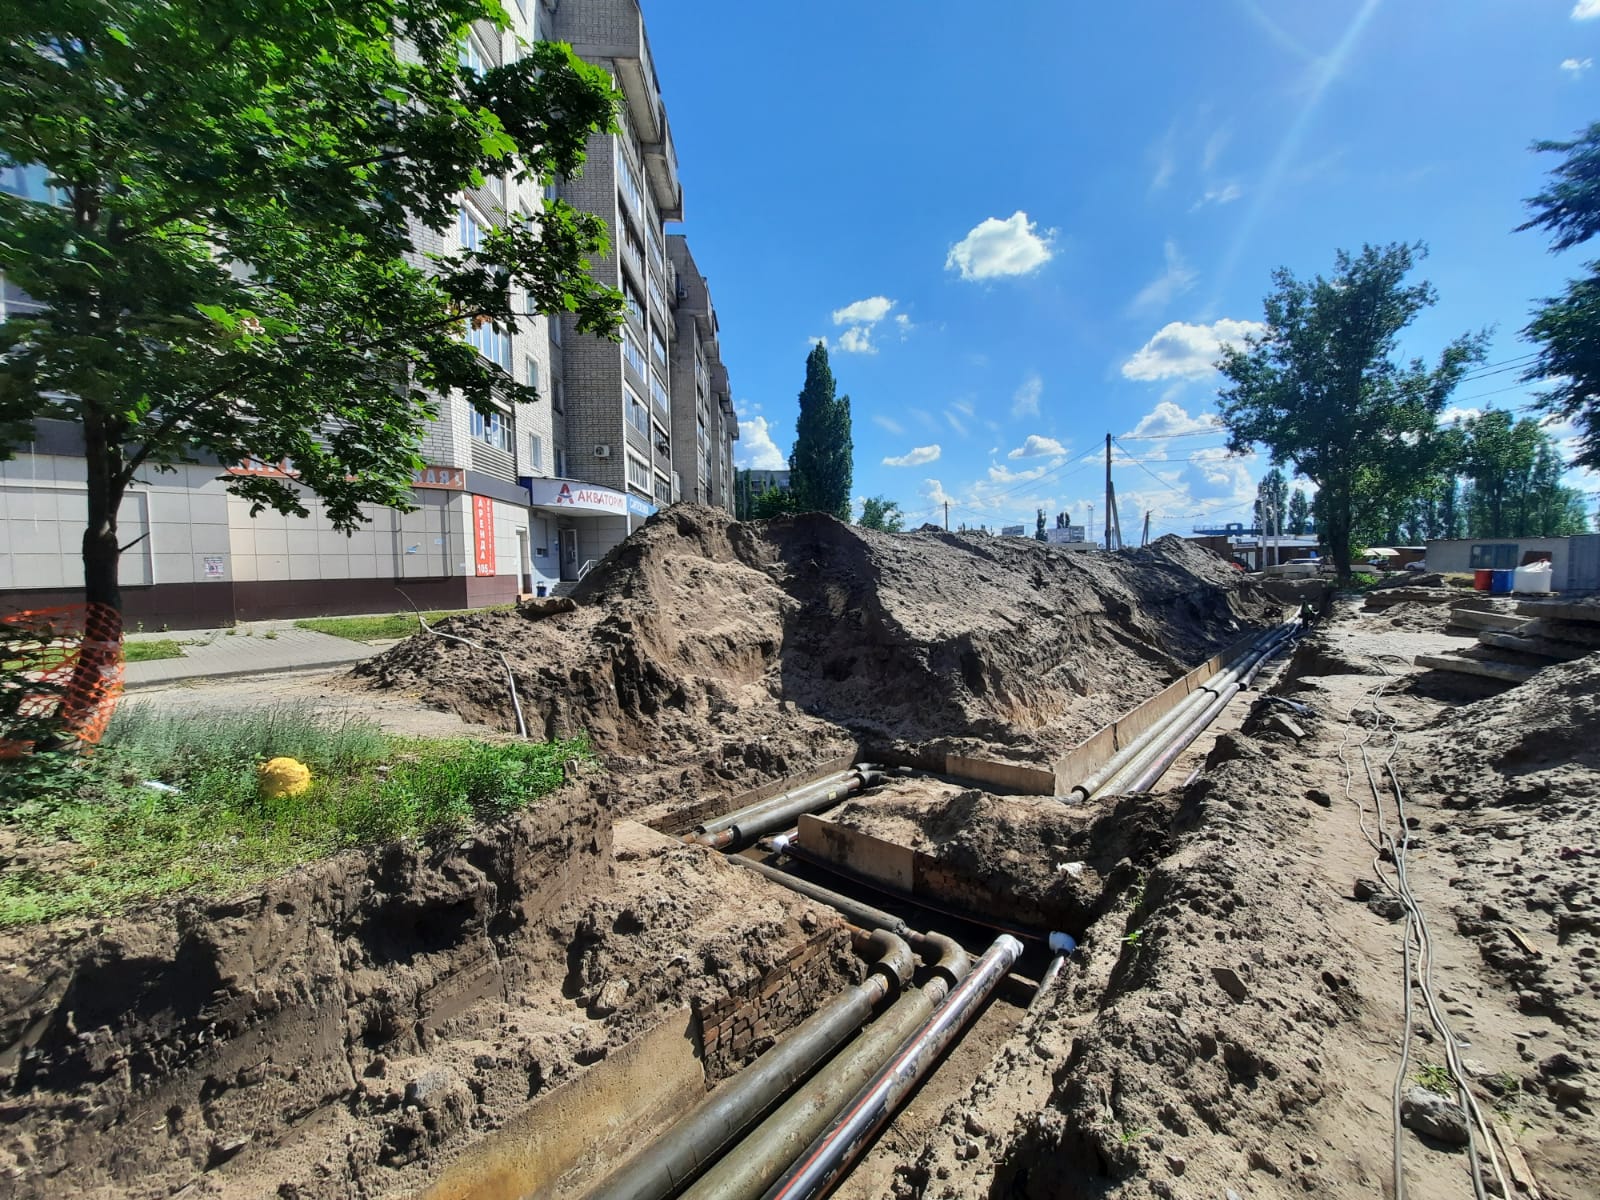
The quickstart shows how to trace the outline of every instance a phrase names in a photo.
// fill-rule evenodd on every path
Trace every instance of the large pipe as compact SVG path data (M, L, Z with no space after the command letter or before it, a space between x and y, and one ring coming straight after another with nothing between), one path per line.
M1168 766L1175 756L1168 758L1167 753L1174 741L1199 724L1201 730L1241 688L1261 665L1298 628L1298 620L1293 620L1272 630L1253 643L1248 653L1227 671L1220 674L1190 696L1177 710L1178 719L1161 727L1154 737L1140 739L1130 748L1133 752L1119 770L1101 782L1090 795L1090 799L1139 791L1138 781L1147 779L1150 765L1164 759Z
M1290 639L1291 630L1275 640L1252 661L1243 677L1230 684L1201 712L1193 717L1183 728L1174 732L1161 747L1154 749L1139 765L1137 772L1127 778L1124 790L1131 792L1147 791L1154 786L1187 747L1194 742L1240 691L1249 684L1270 659Z
M682 1194L681 1200L755 1200L789 1167L910 1036L922 1026L953 985L938 976L919 989L904 993L893 1006L833 1059Z
M799 1025L747 1068L703 1099L663 1135L625 1163L588 1194L590 1200L657 1200L672 1194L716 1157L717 1153L864 1024L880 1001L910 979L913 967L912 951L903 939L884 930L859 934L857 949L877 953L873 970L866 980L844 992Z
M1264 643L1274 631L1268 630L1261 633L1198 689L1187 696L1140 735L1089 776L1072 787L1069 796L1075 794L1086 800L1091 798L1130 763L1142 750L1171 729L1207 690L1224 686L1240 671L1252 652Z
M1002 934L937 1010L855 1097L827 1131L814 1140L796 1164L765 1195L765 1200L793 1200L821 1196L851 1167L874 1135L881 1129L975 1014L1023 951L1022 944L1008 934Z
M747 805L707 820L696 826L693 832L699 834L719 832L763 811L780 806L798 795L818 790L825 790L852 779L856 774L856 767L852 766Z
M833 908L856 924L893 933L915 946L924 963L949 977L952 984L965 975L971 960L957 942L943 934L914 931L898 918L882 910L822 886L797 877L770 865L736 855L728 855L724 861L755 871L771 881Z
M714 831L707 829L690 835L688 840L713 848L722 849L748 844L764 834L789 827L798 815L825 808L851 794L882 782L883 772L870 764L858 764L836 781L830 778L786 793L720 818L718 822L724 827Z

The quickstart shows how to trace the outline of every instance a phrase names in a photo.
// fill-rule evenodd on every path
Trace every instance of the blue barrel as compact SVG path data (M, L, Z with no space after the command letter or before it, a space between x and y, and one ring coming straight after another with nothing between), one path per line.
M1492 573L1490 591L1492 595L1507 595L1512 593L1514 586L1514 580L1515 570L1500 570L1496 569Z

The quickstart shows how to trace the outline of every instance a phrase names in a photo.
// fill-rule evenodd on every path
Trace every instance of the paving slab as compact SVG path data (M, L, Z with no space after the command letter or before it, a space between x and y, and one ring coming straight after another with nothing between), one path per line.
M170 638L183 642L183 657L126 664L124 671L124 687L129 690L189 679L252 675L336 666L359 661L377 652L381 647L298 628L287 622L262 622L226 630L187 631L181 635L132 635L129 642Z

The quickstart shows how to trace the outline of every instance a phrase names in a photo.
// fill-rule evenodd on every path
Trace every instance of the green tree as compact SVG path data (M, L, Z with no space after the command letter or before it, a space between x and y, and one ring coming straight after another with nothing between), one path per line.
M818 511L830 513L843 521L850 520L853 448L849 395L835 398L835 385L825 346L818 342L808 354L804 387L800 394L795 443L790 457L790 487L796 511Z
M89 514L82 545L88 601L120 608L118 510L136 476L186 462L290 461L299 478L232 476L229 488L261 508L305 515L302 487L320 496L336 528L355 529L367 504L407 508L424 424L436 412L432 396L454 388L481 410L537 394L469 344L468 330L509 329L526 312L572 312L581 331L614 334L622 297L590 278L589 257L607 250L602 222L550 200L536 219L485 232L475 246L418 264L406 258L418 227L458 245L458 195L496 176L538 181L578 173L590 132L613 127L615 97L606 74L558 44L539 44L519 61L479 72L462 65L459 44L469 22L506 20L496 0L278 0L244 6L197 0L73 0L8 6L0 20L0 169L35 185L30 195L0 195L0 268L40 309L0 324L0 456L12 455L41 417L73 422L83 431Z
M1544 412L1576 423L1580 436L1574 464L1600 470L1600 262L1588 262L1583 276L1569 281L1562 295L1544 300L1523 334L1539 346L1538 357L1522 378L1532 382L1554 381L1539 397ZM1551 171L1552 180L1546 189L1526 202L1533 214L1518 230L1541 228L1552 236L1552 252L1560 252L1587 242L1600 232L1600 121L1571 141L1541 141L1534 144L1535 152L1564 154L1564 160Z
M1420 245L1365 246L1358 255L1338 252L1333 276L1299 280L1285 268L1273 272L1274 290L1265 300L1266 330L1241 347L1227 346L1218 365L1230 385L1219 395L1219 412L1234 452L1265 444L1275 464L1292 463L1296 473L1317 484L1317 526L1341 576L1349 576L1353 540L1404 497L1414 495L1435 472L1438 415L1466 368L1484 357L1486 337L1466 334L1449 344L1432 370L1420 360L1393 361L1399 333L1437 299L1429 283L1406 284L1406 278L1426 250Z
M1563 464L1553 437L1532 418L1514 419L1508 411L1492 410L1463 423L1464 447L1460 464L1471 485L1466 524L1468 536L1496 538L1509 537L1561 536L1584 531L1586 522L1581 493L1562 484Z
M1038 508L1036 511L1036 527L1034 536L1037 541L1044 542L1047 540L1046 529L1046 518L1044 508Z
M1288 516L1289 495L1288 482L1279 466L1272 466L1263 476L1258 485L1257 497L1254 503L1253 513L1256 526L1268 535L1281 535L1285 532Z
M863 500L863 510L858 524L862 527L885 532L902 532L904 525L904 515L897 501L890 500L880 495Z
M1303 488L1294 488L1288 506L1288 533L1297 537L1305 535L1309 532L1311 508Z
M771 519L795 513L798 509L791 491L785 490L770 484L769 487L754 497L751 508L751 515L756 519Z

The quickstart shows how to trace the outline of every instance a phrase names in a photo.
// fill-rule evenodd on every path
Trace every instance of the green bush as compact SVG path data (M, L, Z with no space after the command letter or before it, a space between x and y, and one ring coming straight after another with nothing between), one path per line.
M290 707L183 717L136 705L119 713L96 752L80 756L62 755L11 765L0 777L0 793L9 797L0 820L11 828L19 848L12 868L0 877L0 926L115 910L129 902L190 889L218 895L339 850L404 838L452 835L474 824L498 820L533 804L563 783L566 761L591 754L584 739L539 743L398 739L359 717L318 715ZM311 768L313 785L301 794L268 799L259 793L257 768L277 755L296 758Z

